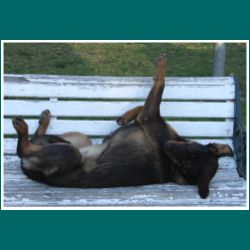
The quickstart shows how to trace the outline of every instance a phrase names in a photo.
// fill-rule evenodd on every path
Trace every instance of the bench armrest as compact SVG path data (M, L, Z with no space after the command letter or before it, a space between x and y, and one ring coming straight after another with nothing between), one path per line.
M235 153L237 168L237 170L240 176L246 179L246 129L243 123L241 114L240 109L240 90L238 80L237 78L233 73L232 76L234 78L235 90L235 108L234 110L235 114L234 125L233 144Z

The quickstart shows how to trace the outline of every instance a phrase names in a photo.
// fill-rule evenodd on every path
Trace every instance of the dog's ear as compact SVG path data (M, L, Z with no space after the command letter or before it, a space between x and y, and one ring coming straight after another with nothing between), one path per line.
M230 146L226 144L220 144L214 143L210 143L209 145L208 143L208 147L211 152L218 157L227 156L233 156L233 152Z
M202 175L204 176L200 176L197 183L198 189L198 190L200 197L204 199L208 197L209 193L209 188L210 178L209 180L208 176Z

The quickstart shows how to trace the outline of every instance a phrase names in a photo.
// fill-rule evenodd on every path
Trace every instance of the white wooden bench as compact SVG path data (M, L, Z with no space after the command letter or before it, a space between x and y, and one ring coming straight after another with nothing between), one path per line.
M198 195L196 186L186 186L169 183L162 185L153 185L137 187L104 189L80 189L52 187L28 179L22 172L20 168L20 160L16 155L16 146L17 142L16 135L11 122L12 116L24 116L28 122L30 134L34 133L38 123L38 117L42 110L49 109L53 117L47 134L59 134L69 131L80 131L92 137L95 143L101 142L102 138L118 127L114 119L129 109L142 104L149 91L152 81L151 77L92 77L41 75L5 75L4 80L4 180L4 207L26 207L75 206L79 207L88 206L186 206L223 206L233 206L242 207L246 206L246 181L238 175L235 157L225 157L220 159L219 170L210 185L210 196L206 199L201 199ZM220 78L204 77L188 78L170 77L166 79L166 85L161 106L162 116L167 117L171 125L183 136L192 138L202 143L215 142L228 143L232 148L234 140L244 154L244 131L238 130L240 120L235 118L235 112L238 108L236 98L237 87L234 76ZM239 155L237 159L238 171L245 177L245 167L244 159ZM237 139L233 140L234 131L238 132Z

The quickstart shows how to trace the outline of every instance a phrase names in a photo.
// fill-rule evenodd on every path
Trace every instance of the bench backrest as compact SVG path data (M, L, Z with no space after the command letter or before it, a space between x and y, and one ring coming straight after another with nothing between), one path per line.
M152 85L152 77L96 77L74 76L30 75L5 75L4 82L4 119L5 153L11 153L15 152L16 142L15 136L16 134L11 123L11 117L16 116L24 116L29 124L29 130L30 134L34 133L38 123L37 119L42 110L47 109L51 111L53 118L47 133L50 134L59 134L70 131L77 131L82 132L92 137L97 141L118 127L115 121L115 119L126 111L138 105L142 105ZM161 106L161 112L162 116L168 118L169 123L174 127L179 134L186 137L211 139L218 138L223 139L225 138L230 139L233 135L233 128L235 89L233 77L168 77L166 80L166 85Z

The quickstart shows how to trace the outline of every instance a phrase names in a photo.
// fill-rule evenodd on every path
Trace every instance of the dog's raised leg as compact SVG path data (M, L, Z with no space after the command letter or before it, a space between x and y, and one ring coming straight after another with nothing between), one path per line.
M39 150L42 147L39 145L32 144L29 142L28 135L28 126L23 119L18 117L14 117L12 121L14 127L16 131L18 136L17 151L17 155L21 158L25 156L27 156Z
M17 132L18 136L17 151L17 155L22 159L21 163L21 167L23 171L26 175L32 179L41 181L52 185L63 186L71 185L70 183L75 177L75 173L78 172L79 173L83 171L81 167L84 163L84 159L77 148L67 143L55 143L43 145L39 145L31 143L28 139L28 126L22 118L15 117L12 121L13 125Z
M166 62L166 58L164 54L161 54L157 60L156 65L156 74L155 72L154 82L149 94L145 102L145 103L144 107L142 111L138 116L138 121L142 123L146 122L149 120L154 119L158 117L160 117L160 106L162 95L164 88L165 80L164 82L165 72Z
M148 137L149 141L157 147L161 147L166 140L173 139L177 136L176 132L161 118L160 111L160 105L163 92L164 88L165 71L166 63L166 59L164 54L161 54L156 63L156 71L153 85L145 102L145 104L142 110L137 117L136 121L140 124L142 129L143 129L145 134Z
M41 114L40 116L39 125L34 135L35 137L39 136L43 136L45 133L48 127L50 122L51 114L49 110L44 110Z
M160 110L159 112L160 107L161 99L164 88L164 81L165 73L166 59L164 54L161 54L157 60L156 65L156 71L153 85L147 98L144 106L138 106L126 112L120 117L116 120L119 125L124 125L131 121L136 119L140 122L142 123L147 121L151 119L155 119L155 117L160 117Z

